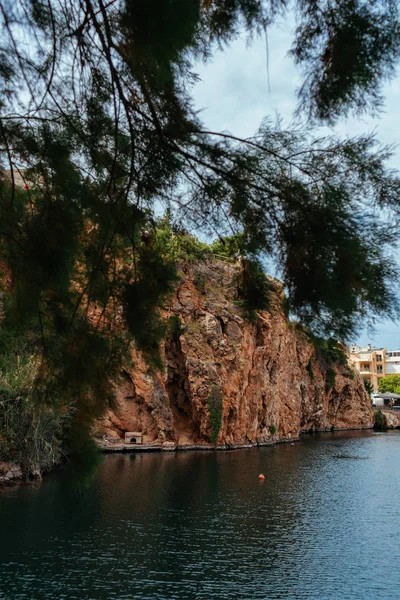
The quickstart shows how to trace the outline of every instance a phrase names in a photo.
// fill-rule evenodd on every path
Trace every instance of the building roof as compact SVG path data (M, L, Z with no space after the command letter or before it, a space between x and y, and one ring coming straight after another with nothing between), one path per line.
M400 394L399 394L387 392L386 393L382 393L374 394L375 399L376 398L391 399L400 399Z

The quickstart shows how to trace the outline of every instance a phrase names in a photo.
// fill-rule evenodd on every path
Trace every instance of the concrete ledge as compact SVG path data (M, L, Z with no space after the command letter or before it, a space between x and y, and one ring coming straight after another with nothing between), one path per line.
M336 428L332 430L329 428L321 428L309 430L301 430L300 436L285 438L267 440L263 442L258 442L250 443L225 445L201 444L189 444L181 445L171 442L167 442L163 444L156 443L144 444L137 444L111 443L107 444L97 441L98 448L103 452L107 453L120 452L124 453L135 452L154 452L209 451L230 451L244 449L251 449L259 447L276 446L274 445L288 443L293 444L300 441L301 435L317 433L325 433L347 431L365 431L373 429L373 425L364 427L356 427Z
M188 444L182 445L171 443L167 445L152 443L154 444L134 444L114 443L107 445L101 443L97 443L98 447L101 451L106 453L121 452L125 453L136 452L149 452L202 451L230 451L244 449L250 449L267 446L273 446L277 444L298 442L300 438L285 438L256 443L234 444L230 445L194 444Z

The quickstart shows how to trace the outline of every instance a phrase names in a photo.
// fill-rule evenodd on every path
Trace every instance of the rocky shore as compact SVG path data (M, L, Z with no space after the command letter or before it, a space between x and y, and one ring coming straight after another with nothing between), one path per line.
M163 370L152 369L137 350L133 349L115 386L115 396L102 419L95 423L93 434L98 447L105 452L148 451L229 450L297 441L303 432L371 428L373 424L373 411L360 375L347 364L331 364L319 354L302 328L288 320L283 311L283 291L280 282L271 278L270 309L256 313L253 322L245 319L238 295L238 280L240 265L216 260L184 267L174 296L162 313L170 326L162 350ZM18 464L0 463L0 483L10 483L22 477L22 471ZM125 443L125 432L139 432L141 444ZM400 426L397 416L389 414L388 421L390 427Z
M4 484L11 483L22 478L23 473L22 472L21 466L15 463L4 462L0 462L0 484Z

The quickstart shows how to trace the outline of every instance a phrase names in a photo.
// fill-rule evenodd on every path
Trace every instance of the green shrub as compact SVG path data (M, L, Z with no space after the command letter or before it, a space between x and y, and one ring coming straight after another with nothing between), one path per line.
M217 386L213 386L210 395L208 399L208 404L210 420L210 427L211 431L210 438L211 441L214 445L216 443L222 422L222 396L221 392Z
M336 379L336 372L333 368L329 367L326 372L325 379L325 387L327 391L334 387Z
M206 285L207 280L204 274L199 272L197 272L194 278L194 284L197 290L201 292L204 292Z
M373 391L373 386L370 381L365 378L363 378L364 385L367 392L370 397Z
M310 358L306 367L306 369L308 373L311 380L313 381L315 380L315 376L313 371L313 367L312 358Z
M216 240L211 244L211 249L214 254L228 258L234 258L238 255L242 255L244 252L244 238L243 234L234 234L236 235L228 236Z
M342 365L348 365L348 359L342 344L332 337L327 339L315 336L312 336L312 341L318 358L327 365L333 364Z
M170 260L176 263L191 263L197 261L203 261L211 254L210 247L196 238L196 237L190 234L183 228L171 223L170 216L168 215L158 220L156 224L153 244L166 261Z
M167 335L171 337L172 339L177 340L181 334L182 332L182 326L181 322L180 317L176 315L171 315L173 316L170 316L167 322Z
M269 431L272 436L276 434L277 430L277 427L273 424L269 426Z
M381 431L385 431L388 429L388 425L386 417L387 416L383 414L381 410L380 410L374 413L374 429L377 430Z
M38 359L34 356L23 356L10 354L7 358L2 357L2 363L0 373L0 461L11 461L20 464L24 473L40 472L50 468L62 458L62 443L64 427L70 418L70 410L59 407L54 403L41 402L39 398L34 393L34 387L38 371Z

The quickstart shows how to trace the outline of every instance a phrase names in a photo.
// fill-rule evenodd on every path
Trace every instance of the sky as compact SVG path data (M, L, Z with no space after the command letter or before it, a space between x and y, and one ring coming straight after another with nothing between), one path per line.
M197 64L194 69L201 79L194 87L194 99L196 108L201 111L199 116L209 129L216 131L227 131L239 137L248 137L255 133L264 117L271 117L274 121L278 115L288 125L293 119L293 114L296 107L296 92L301 80L301 72L294 64L288 53L293 37L294 22L280 20L268 33L268 54L265 38L259 38L248 44L245 34L233 43L227 50L215 52L211 62ZM384 85L385 105L382 113L376 118L368 117L343 119L335 127L333 131L343 136L352 136L374 131L381 143L395 145L400 142L400 72L397 77ZM362 346L369 344L390 349L400 349L400 315L397 323L388 320L377 321L373 331L364 330L354 342ZM390 161L390 166L400 170L400 146ZM316 130L316 135L324 135L333 130L324 127Z

